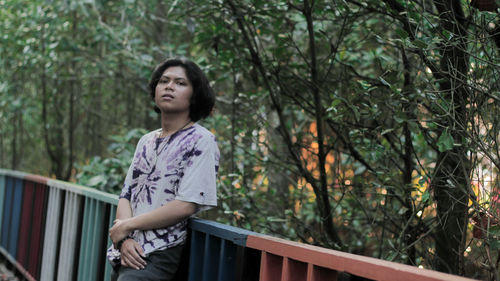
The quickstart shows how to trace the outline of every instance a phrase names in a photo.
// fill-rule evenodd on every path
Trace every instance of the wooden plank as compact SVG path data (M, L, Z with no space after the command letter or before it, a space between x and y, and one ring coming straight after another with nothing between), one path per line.
M308 269L306 281L320 281L320 279L316 278L315 274L314 269L315 266L313 264L309 263L308 265ZM337 280L335 279L334 279L335 281Z
M218 274L217 281L235 281L236 259L236 245L230 241L224 239L221 242L221 246L219 258L219 263Z
M96 189L72 183L62 181L53 179L49 179L47 184L53 187L62 189L77 194L92 198L97 200L116 205L118 204L119 196L114 194L103 192Z
M336 281L338 277L338 275L337 271L336 271L329 269L316 266L312 264L308 264L308 268L307 281Z
M260 281L273 281L282 280L283 257L271 254L267 252L263 251L261 259L260 276Z
M79 213L81 201L81 195L71 192L66 192L65 204L63 216L63 221L61 237L61 245L58 264L57 280L73 280L73 276L75 268L75 260L77 253L76 249L78 233L82 230L78 227L79 217Z
M197 219L191 219L189 225L191 229L201 232L230 241L237 245L244 246L246 245L246 237L249 235L258 235L257 233L223 224L212 221Z
M92 237L89 235L91 224L92 209L91 206L93 200L91 198L85 197L85 203L84 201L85 206L84 210L82 228L82 233L80 241L79 265L78 270L78 280L84 281L86 280L90 280L88 274L88 253L90 250L90 246Z
M34 199L34 182L24 180L24 187L21 212L21 217L19 233L19 237L17 253L17 260L19 264L26 268L28 267L28 258L30 254L32 240L30 238L32 229L32 223Z
M0 238L1 236L2 229L3 215L3 211L5 199L5 180L5 175L0 175Z
M19 237L19 233L21 214L23 195L24 188L22 179L15 178L13 181L14 186L13 187L12 205L11 220L9 234L8 251L14 259L17 259L17 252Z
M93 217L91 227L92 225L92 233L88 236L92 237L91 244L89 259L90 266L89 270L90 280L98 280L99 278L98 274L100 270L103 260L100 259L104 254L104 252L100 252L103 241L102 242L103 222L103 217L105 212L104 207L104 203L93 198L94 204L93 209Z
M0 169L0 174L5 175L7 177L15 178L24 179L26 175L26 173L18 171L4 169Z
M57 254L59 250L59 237L60 227L61 205L63 198L63 191L59 189L49 187L49 196L47 208L47 215L44 234L44 241L42 259L42 265L41 269L40 280L45 281L51 281L56 280L55 277L57 265Z
M110 215L108 219L108 230L112 227L114 219L115 219L116 215L116 211L117 207L116 205L111 205L110 203ZM112 270L111 264L110 262L106 260L104 274L104 279L102 280L110 280ZM111 246L112 242L108 234L107 236L107 249ZM108 231L105 232L108 233Z
M64 206L62 215L63 217L61 229L61 235L59 253L57 263L58 263L57 270L57 280L71 280L72 272L71 273L72 267L72 257L67 255L70 251L71 245L71 235L74 230L71 226L71 222L72 212L73 208L71 207L72 203L71 200L73 197L71 192L65 192Z
M40 271L42 260L42 252L44 232L43 232L45 224L46 218L48 196L47 195L49 190L50 189L43 184L37 183L34 188L35 190L35 199L33 209L33 221L31 233L31 252L29 258L28 270L32 276L36 279L40 279Z
M220 259L218 258L220 254L221 240L219 237L215 237L210 235L205 235L205 241L204 246L205 246L203 258L203 272L202 281L215 281L217 280L219 264Z
M443 273L411 266L363 256L356 255L319 247L285 240L278 238L267 236L257 236L249 235L247 239L247 247L263 250L278 256L287 257L307 263L311 263L318 266L335 270L336 271L343 271L358 276L375 280L399 281L408 280L431 281L459 281L474 280L467 278Z
M205 238L206 234L192 229L191 239L190 252L190 256L188 278L189 281L198 281L202 280L203 265L204 263L203 261L205 245Z
M281 280L279 281L287 281L291 279L292 278L291 273L292 269L288 258L284 257L283 260L281 276Z
M13 193L13 178L9 176L5 176L5 196L3 208L2 231L1 229L0 245L6 250L8 249L8 245L10 225L12 217L11 214L13 201L12 197Z
M237 281L258 281L260 276L261 260L262 252L258 250L250 248L237 245L236 248L237 249L236 256L237 262L236 260L235 279Z
M38 175L29 174L25 174L24 177L24 179L32 182L40 184L44 186L48 185L47 184L47 181L50 180L49 178Z
M284 258L283 261L282 281L302 281L307 280L308 264L301 262L299 262L289 258Z

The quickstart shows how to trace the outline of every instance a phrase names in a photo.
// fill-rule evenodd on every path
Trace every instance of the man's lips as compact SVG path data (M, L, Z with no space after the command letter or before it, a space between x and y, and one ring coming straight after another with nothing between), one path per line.
M163 98L174 99L174 96L171 94L170 94L166 93L168 94L163 94L161 97Z

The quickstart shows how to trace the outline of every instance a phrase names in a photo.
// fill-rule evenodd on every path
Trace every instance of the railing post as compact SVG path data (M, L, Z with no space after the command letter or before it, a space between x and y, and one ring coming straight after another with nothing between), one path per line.
M89 280L96 280L99 278L98 274L102 269L104 272L104 261L105 249L102 247L104 243L102 240L107 238L102 237L105 230L104 224L105 222L107 227L108 220L105 220L105 204L102 202L92 198L86 197L85 200L84 215L82 229L79 264L78 280L84 281Z
M45 230L42 260L41 277L41 281L51 281L56 280L57 261L59 249L60 233L60 225L61 207L63 192L61 189L53 188L49 187L49 197L47 209L47 217L45 226Z
M232 243L227 240L223 239L221 243L221 247L219 259L218 277L217 280L222 281L230 281L234 280L236 271L236 244Z
M77 236L81 233L81 229L79 227L79 214L81 201L81 197L73 192L67 191L65 197L62 229L60 244L60 249L58 265L57 280L74 280L76 267L76 263L75 259L79 256L76 250L77 241Z
M113 222L116 216L116 212L117 206L115 205L110 205L110 214L108 218L108 225L107 223L108 228L107 229L111 228L113 224ZM107 261L106 260L104 275L104 281L106 281L110 280L112 268L110 263ZM110 247L112 243L111 239L110 238L108 234L107 237L106 249Z
M21 179L13 178L11 187L12 189L11 206L12 210L10 214L10 221L9 226L10 228L8 234L8 251L15 260L17 256L17 250L19 235L20 222L22 202L23 192L24 191L23 184L23 180Z
M32 244L30 247L29 261L28 266L28 270L34 278L39 279L42 260L42 255L44 236L44 230L46 218L46 207L48 199L48 192L49 190L45 184L39 183L35 183L35 192L34 196L35 198L33 209L33 224L31 228L31 235L30 239Z
M21 210L21 217L19 234L19 238L17 250L17 260L23 267L27 268L31 241L30 236L32 229L31 229L33 222L33 216L34 194L34 183L25 179L24 184L24 191Z
M189 272L189 281L198 281L202 280L202 276L204 261L203 262L205 245L204 246L205 237L206 235L200 232L193 230L191 237L190 258L189 265L190 263Z
M3 245L3 233L6 229L7 228L3 226L4 221L3 219L4 209L4 205L7 200L6 199L6 176L1 174L0 175L0 245L4 246Z

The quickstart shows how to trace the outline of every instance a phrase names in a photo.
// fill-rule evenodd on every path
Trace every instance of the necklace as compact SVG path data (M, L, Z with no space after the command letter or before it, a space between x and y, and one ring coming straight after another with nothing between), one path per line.
M163 129L159 136L156 140L156 156L154 164L154 167L156 167L156 163L159 155L167 146L171 141L173 136L177 134L180 131L186 128L191 122L191 120L189 120L185 125L178 129L173 133L169 135L169 139L166 141L162 141L161 135L163 134ZM161 142L164 142L163 146L160 147Z
M188 126L191 122L191 120L189 120L185 125L178 129L173 133L169 136L171 136L182 130ZM163 128L162 131L161 130L159 138L163 138L161 137L163 133ZM165 138L167 136L166 134Z

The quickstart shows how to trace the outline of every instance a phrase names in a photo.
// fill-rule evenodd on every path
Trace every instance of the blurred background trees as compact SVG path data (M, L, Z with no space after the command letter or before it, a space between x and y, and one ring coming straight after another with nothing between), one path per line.
M216 133L222 155L219 190L220 207L208 215L222 222L307 243L482 279L498 280L500 233L498 203L500 155L500 93L499 89L500 19L495 1L249 1L152 1L25 1L3 0L0 4L0 148L0 167L26 171L74 181L109 192L119 192L137 140L144 133L160 125L146 90L147 82L154 65L170 56L187 56L201 65L207 72L217 93L216 110L203 124Z

